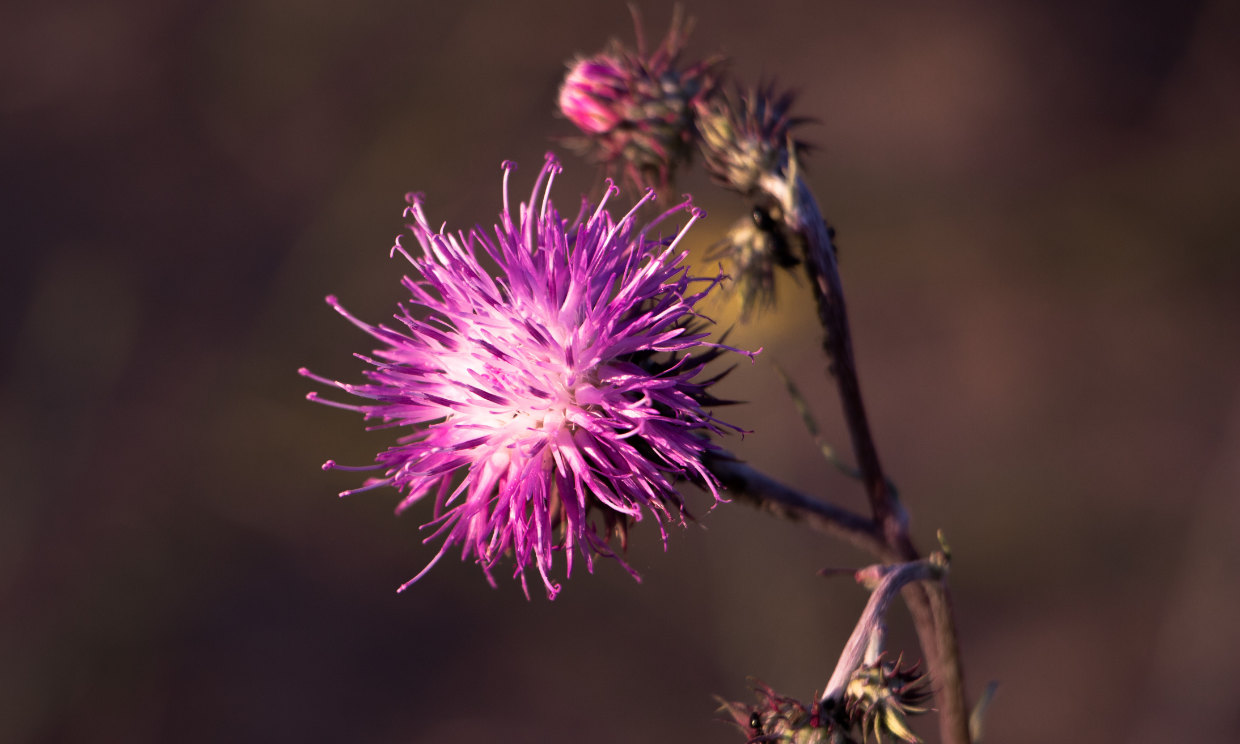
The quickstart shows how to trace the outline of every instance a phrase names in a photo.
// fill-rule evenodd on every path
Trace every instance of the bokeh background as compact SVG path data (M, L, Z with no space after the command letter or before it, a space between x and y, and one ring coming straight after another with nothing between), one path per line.
M823 685L866 595L847 580L816 577L819 567L861 565L866 557L797 526L691 494L701 524L673 530L666 551L644 525L629 552L641 585L610 563L573 578L557 601L525 600L513 581L490 590L475 567L446 561L405 595L393 591L432 557L417 529L424 510L393 519L394 491L336 499L356 478L318 470L327 457L361 464L389 441L349 413L306 403L298 366L356 381L370 341L323 305L328 292L371 321L391 314L403 266L387 257L407 190L427 191L429 214L457 226L491 222L500 206L500 160L519 160L521 184L569 126L552 111L565 60L633 32L625 5L547 0L525 3L56 0L0 8L0 246L0 742L741 741L715 714L713 695L748 700L748 674L805 699ZM1225 2L765 2L695 3L691 56L724 50L744 83L771 77L800 90L812 183L838 233L864 387L883 459L902 489L923 548L944 528L957 555L952 574L970 694L1001 681L987 726L989 742L1236 740L1240 535L1240 67L1238 6ZM782 280L780 311L734 331L735 344L766 351L726 380L722 392L751 402L726 413L754 433L728 444L753 464L817 495L860 508L860 490L819 460L771 366L789 368L832 441L847 449L804 282ZM712 215L691 234L699 256L743 210L695 170L680 181ZM571 204L598 173L567 152L558 194ZM669 5L642 2L650 42L667 28ZM911 639L902 609L893 614L896 643ZM725 327L737 309L723 302L712 310Z

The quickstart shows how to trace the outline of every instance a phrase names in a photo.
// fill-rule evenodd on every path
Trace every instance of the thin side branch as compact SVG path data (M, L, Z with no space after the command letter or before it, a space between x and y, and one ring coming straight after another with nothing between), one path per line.
M850 511L800 492L738 460L725 457L715 456L707 459L704 464L727 490L727 494L775 516L792 521L803 522L815 529L836 538L840 538L869 553L886 560L897 558L886 546L874 522Z

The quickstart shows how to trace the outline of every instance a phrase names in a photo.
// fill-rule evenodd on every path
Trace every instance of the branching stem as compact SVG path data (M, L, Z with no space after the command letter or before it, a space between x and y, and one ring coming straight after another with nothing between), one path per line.
M760 188L781 207L784 225L804 241L804 263L816 298L818 317L824 333L823 347L830 361L830 373L836 384L853 450L870 505L872 525L882 546L870 551L887 562L914 562L922 559L909 534L907 515L881 465L860 389L846 308L831 232L807 183L798 175L795 157L790 158L786 175L769 173L760 180ZM941 739L946 744L969 744L970 740L964 682L950 597L941 581L904 585L903 594L909 607L935 684Z

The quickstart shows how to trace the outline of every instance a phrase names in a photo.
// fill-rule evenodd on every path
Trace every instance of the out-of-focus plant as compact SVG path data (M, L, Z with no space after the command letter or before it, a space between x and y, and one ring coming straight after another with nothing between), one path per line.
M770 84L724 92L723 56L683 62L688 25L678 7L667 35L654 53L646 51L637 14L636 49L619 42L571 61L558 97L559 111L581 131L571 145L646 194L617 219L607 207L620 191L609 179L601 201L568 220L549 197L560 164L549 156L526 202L512 209L508 196L509 164L505 164L503 208L493 232L432 230L417 195L407 210L418 249L395 245L421 277L404 280L413 304L399 308L397 328L366 323L348 314L333 297L328 302L382 345L366 360L368 383L350 384L302 373L367 402L334 404L404 433L366 469L380 472L356 491L389 485L405 493L397 511L427 499L433 503L429 528L442 545L417 580L454 545L490 578L495 567L508 561L524 588L526 568L536 569L550 599L561 590L551 571L561 552L567 577L577 554L591 570L595 556L618 558L632 524L650 515L661 525L688 518L675 484L686 479L718 497L720 489L772 515L796 521L869 551L879 562L854 573L872 595L823 690L805 703L759 684L757 704L722 704L750 742L919 741L908 719L935 708L942 742L964 744L981 740L980 711L970 720L947 577L951 555L945 543L927 556L912 543L907 513L880 461L862 397L833 235L799 166L808 149L796 136L795 96ZM739 289L743 319L778 310L774 276L780 270L803 271L814 294L833 386L840 399L856 465L845 464L820 437L791 380L784 378L814 438L832 463L857 478L869 506L863 514L797 491L731 456L712 436L732 430L713 411L728 402L712 397L706 364L739 350L711 341L695 305L722 285ZM643 206L668 195L676 172L697 152L714 181L743 200L747 212L709 254L730 263L732 276L690 277L681 238L701 214L688 200L644 223L637 215ZM886 650L885 612L898 594L912 613L926 669ZM665 238L658 226L679 216L687 218ZM499 266L497 276L483 267L483 259Z

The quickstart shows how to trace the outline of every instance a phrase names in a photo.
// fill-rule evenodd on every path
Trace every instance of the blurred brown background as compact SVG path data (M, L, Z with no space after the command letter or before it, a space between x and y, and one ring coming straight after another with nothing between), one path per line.
M630 553L642 585L611 564L571 580L558 601L525 600L515 582L489 590L476 567L446 561L407 594L393 592L433 555L416 530L425 509L393 519L394 491L334 498L357 478L318 470L323 459L366 462L391 434L363 434L358 416L306 403L298 366L356 381L370 341L323 305L329 291L371 321L391 314L403 266L386 258L408 189L427 191L431 219L490 224L500 206L500 160L519 160L523 185L568 123L551 115L564 60L632 32L622 3L234 2L111 1L8 4L0 12L0 286L0 742L741 741L714 716L713 694L748 700L747 674L804 698L822 686L866 596L846 580L817 578L819 567L860 565L864 556L739 505L721 506L670 538L667 552L643 529ZM865 390L884 461L903 491L922 547L943 527L957 555L952 578L971 693L1001 680L988 728L990 742L1240 740L1236 691L1240 509L1240 253L1240 13L1227 2L767 2L689 5L699 22L690 53L726 50L743 81L771 76L802 91L812 182L837 229ZM736 344L766 351L727 380L724 392L752 402L727 413L755 433L728 443L756 465L817 494L860 507L860 490L819 461L770 365L792 370L834 443L846 447L803 281L783 282L781 312L735 332ZM691 234L700 251L742 211L695 170L680 182L712 215ZM557 198L568 205L596 180L594 169L567 153ZM644 2L648 38L657 40L669 18L668 5ZM900 610L896 640L910 638ZM724 326L736 308L716 307Z

